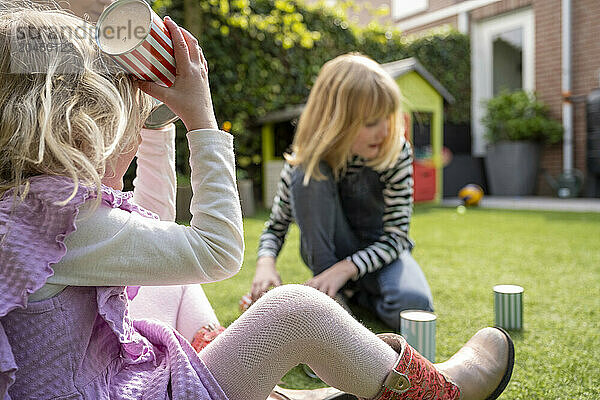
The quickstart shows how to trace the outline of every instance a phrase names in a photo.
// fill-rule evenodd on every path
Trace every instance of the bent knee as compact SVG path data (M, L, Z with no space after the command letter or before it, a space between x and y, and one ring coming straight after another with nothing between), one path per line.
M332 312L332 308L339 307L335 301L325 294L311 287L297 284L290 284L277 287L269 291L257 301L256 307L267 308L271 308L282 317L298 319L309 319L314 322L315 318L322 316L326 318Z
M315 295L315 292L320 293L320 292L313 288L305 285L297 284L286 284L274 288L268 291L263 297L264 299L275 298L280 299L280 301L293 301L302 299L310 297Z

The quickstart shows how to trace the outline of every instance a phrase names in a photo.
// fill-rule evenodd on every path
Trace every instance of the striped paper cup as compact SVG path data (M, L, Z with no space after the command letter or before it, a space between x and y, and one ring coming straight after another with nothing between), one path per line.
M423 356L433 363L435 362L436 344L436 315L430 312L418 310L407 310L400 313L400 321L401 335L405 338L409 345L419 352Z
M105 53L111 56L126 70L142 80L161 83L169 87L174 84L176 68L172 41L169 33L161 18L155 13L144 0L118 0L105 9L100 17L96 27L96 41L100 49Z
M523 328L523 287L515 285L497 285L493 287L494 297L495 324L500 327L509 330L519 330Z

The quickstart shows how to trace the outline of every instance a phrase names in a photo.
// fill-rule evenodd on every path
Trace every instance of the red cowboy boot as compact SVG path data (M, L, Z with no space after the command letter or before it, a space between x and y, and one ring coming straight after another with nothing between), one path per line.
M194 349L198 353L217 337L221 333L226 329L219 325L211 324L204 326L197 331L194 336L191 344Z
M402 336L394 334L377 335L400 355L394 368L385 380L380 392L373 400L492 400L497 398L506 387L510 379L514 363L514 347L509 335L499 328L485 328L476 333L455 355L445 362L434 365L409 346ZM268 400L344 400L357 399L356 397L333 388L306 390L289 390L276 387Z
M383 334L378 336L400 354L397 363L384 382L382 390L373 400L419 400L423 399L434 400L492 400L497 398L506 387L510 379L514 363L514 347L509 334L498 328L485 328L476 333L455 355L445 362L434 365L409 346L403 337L395 334Z

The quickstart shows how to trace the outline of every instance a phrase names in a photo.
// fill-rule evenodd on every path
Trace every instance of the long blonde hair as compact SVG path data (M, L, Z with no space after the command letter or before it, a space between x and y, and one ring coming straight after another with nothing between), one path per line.
M310 178L324 179L318 167L320 161L327 161L337 179L352 155L351 148L361 127L380 118L389 118L389 132L382 145L380 153L374 158L367 161L367 165L378 171L392 166L397 159L404 141L404 127L400 109L401 95L396 82L373 60L357 53L351 53L336 57L324 64L311 91L306 105L300 118L292 146L293 153L284 155L291 165L302 165L305 170L304 185L308 184Z
M122 152L132 149L144 121L151 109L151 99L139 91L131 77L117 70L112 62L101 55L92 38L83 33L92 31L82 20L61 10L56 6L40 6L27 1L0 1L0 196L8 189L27 187L28 178L42 174L67 176L74 181L75 187L67 202L76 194L79 184L84 183L100 190L101 179L107 169L107 162ZM35 43L36 47L42 43L58 43L61 49L28 49L18 43Z

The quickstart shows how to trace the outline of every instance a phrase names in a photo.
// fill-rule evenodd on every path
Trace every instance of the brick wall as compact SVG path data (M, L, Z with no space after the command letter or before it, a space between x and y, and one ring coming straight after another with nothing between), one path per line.
M561 0L505 0L471 11L470 16L471 21L477 21L513 11L526 7L532 7L535 15L535 86L540 99L548 105L554 118L562 122L561 63ZM600 0L572 0L572 25L573 29L572 46L572 95L581 100L594 88L599 87L600 61L600 25L597 20L600 15ZM574 102L574 167L586 173L586 137L585 104L581 102ZM562 144L543 147L541 167L554 177L562 171ZM456 27L456 18L451 18L406 32L415 33L449 23ZM541 175L538 184L537 193L541 195L552 195L552 190ZM447 6L457 3L451 0L430 0L430 10L437 9L443 5Z
M419 12L403 18L392 21L396 23L432 12L467 1L468 0L429 0L427 11ZM375 8L384 5L389 7L390 12L389 16L374 18L381 23L392 22L391 14L394 0L354 0L355 4L361 6L366 3L370 3ZM362 11L359 13L350 13L350 19L353 20L363 26L367 25L370 21L374 19L367 11ZM453 17L446 20L441 20L426 26L421 27L415 30L411 30L410 33L423 31L428 29L451 23L456 27L457 25L457 18ZM308 0L309 3L313 3L317 0Z
M474 21L498 15L512 11L521 8L529 6L532 4L533 0L504 0L499 2L487 5L478 9L472 10L470 14L472 20ZM553 2L556 0L548 0L548 2Z
M535 85L537 93L540 99L549 106L552 116L562 122L561 62L561 0L535 0L533 6L535 17L535 80ZM542 153L541 168L551 175L556 177L562 170L562 143L550 146L545 146ZM553 195L553 190L541 175L538 180L538 194L545 195Z
M534 7L536 22L536 89L541 99L549 105L553 116L562 122L561 61L561 0L535 0ZM598 75L600 68L600 44L598 40L600 29L596 20L600 14L600 3L595 0L580 0L572 2L572 95L581 101L594 88L599 86ZM586 138L585 103L573 101L574 167L586 174ZM547 147L543 150L542 167L556 177L562 170L562 144ZM538 190L540 194L551 194L551 188L540 179Z
M458 25L458 20L457 16L453 16L448 18L442 19L430 24L420 26L420 27L412 29L404 30L403 33L407 35L414 34L424 33L433 28L449 25L456 29Z
M464 1L466 0L429 0L428 7L428 11L431 12L451 6L455 5Z
M598 20L600 13L600 2L596 0L578 0L573 2L572 16L573 20L573 43L572 54L573 60L572 69L573 75L572 94L576 96L585 96L593 89L599 87L598 75L600 71L600 27ZM585 118L585 103L574 103L575 151L575 167L586 173L586 148L587 130Z

